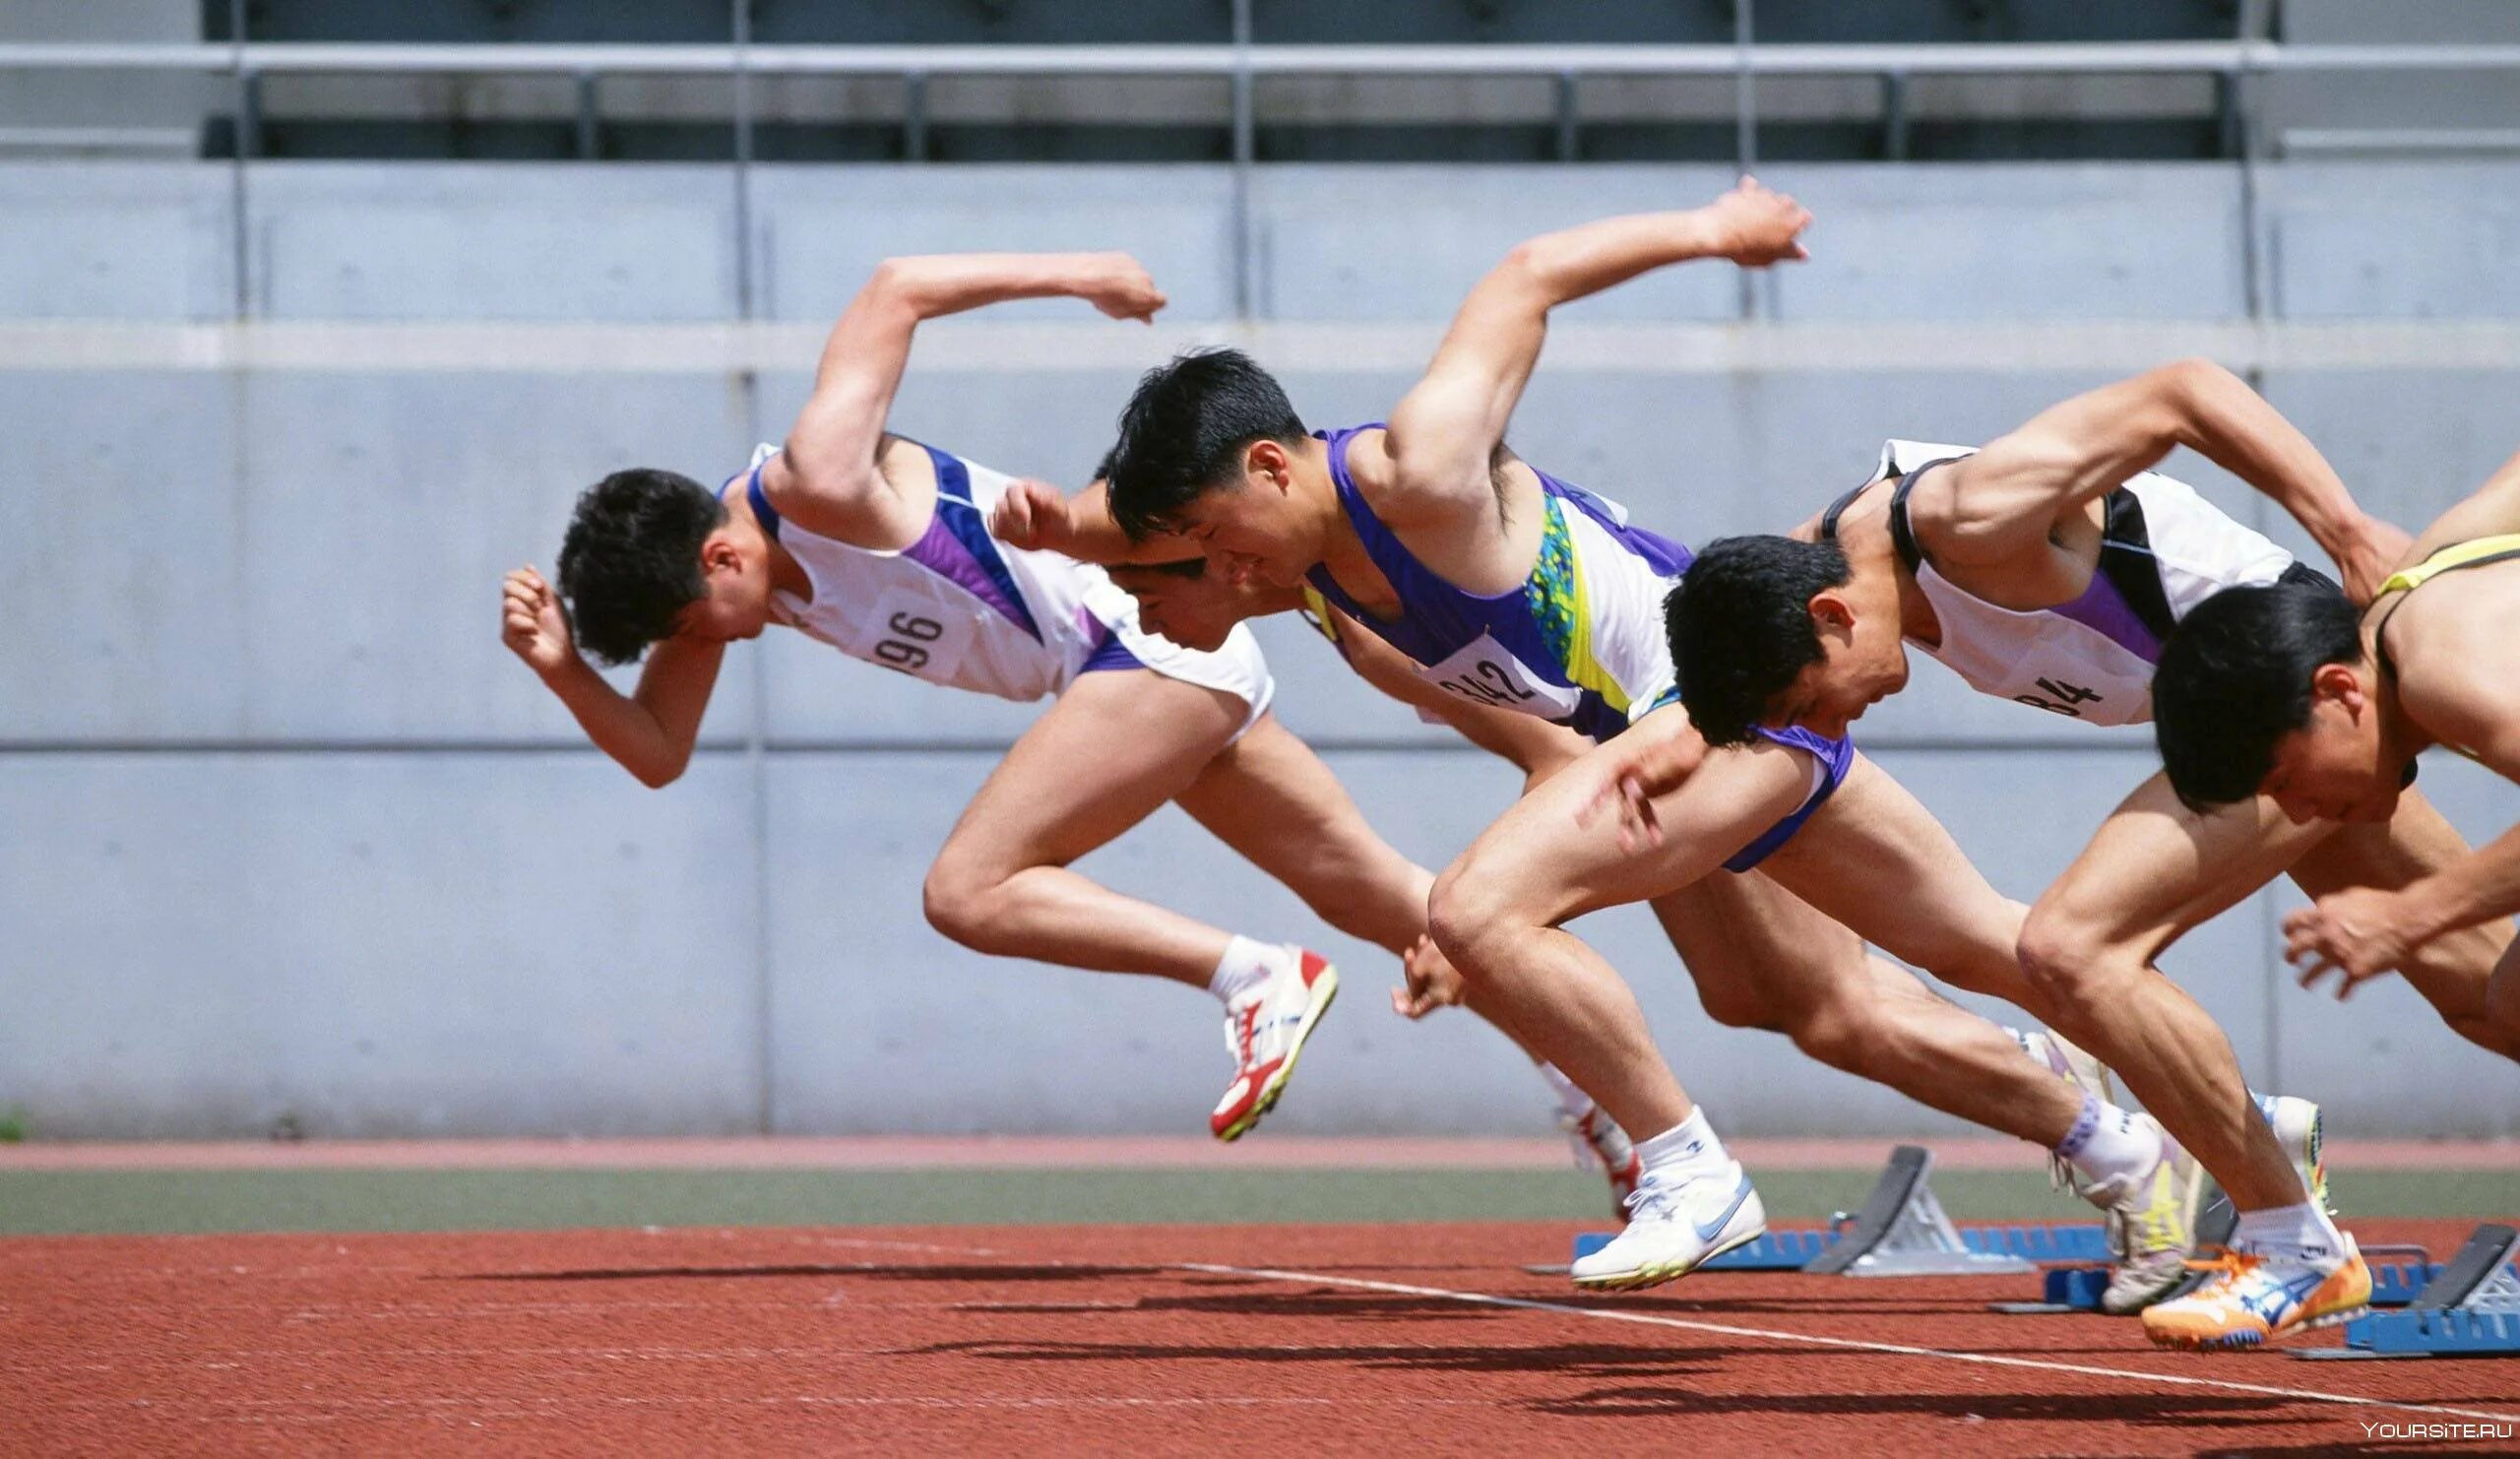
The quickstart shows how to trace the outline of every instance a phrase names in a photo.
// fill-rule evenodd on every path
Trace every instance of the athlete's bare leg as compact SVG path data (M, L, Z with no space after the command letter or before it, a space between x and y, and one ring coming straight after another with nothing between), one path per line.
M1723 755L1725 773L1695 775L1655 804L1679 833L1638 854L1621 853L1609 828L1577 823L1597 778L1585 774L1585 762L1621 753L1616 741L1530 791L1438 877L1429 909L1433 938L1463 977L1470 997L1520 1034L1529 1048L1557 1067L1631 1133L1650 1136L1686 1121L1694 1107L1657 1048L1635 994L1606 960L1557 923L1597 908L1641 901L1689 885L1713 871L1728 855L1796 806L1808 787L1808 760L1771 745ZM1648 721L1628 732L1645 737L1674 731L1673 723Z
M2199 817L2180 805L2160 773L2123 801L2069 869L2032 908L2019 947L2024 971L2045 996L2051 1024L2109 1064L2125 1087L2194 1155L2243 1212L2294 1206L2308 1199L2300 1176L2254 1104L2229 1040L2202 1007L2153 965L2165 948L2187 929L2231 907L2290 866L2334 827L2292 825L2263 798Z
M1228 933L1175 913L1111 891L1067 868L1069 863L1107 842L1191 787L1248 714L1241 698L1139 668L1083 673L1018 739L963 813L928 873L923 894L927 918L944 935L984 954L1030 958L1092 970L1158 975L1205 989L1228 944Z
M2513 928L2507 919L2449 933L2420 945L2400 971L2453 1030L2475 1043L2508 1058L2520 1059L2520 973L2503 970L2513 948ZM2343 824L2306 850L2290 868L2294 881L2313 899L2350 886L2399 889L2469 856L2472 849L2425 797L2411 790L2401 796L2394 817L2385 825Z
M1174 799L1209 832L1302 899L1313 912L1333 926L1402 955L1426 931L1426 902L1433 874L1411 861L1377 836L1334 774L1312 749L1268 714L1240 738L1216 755Z
M1434 876L1380 839L1327 764L1272 715L1267 715L1211 762L1175 800L1193 818L1268 875L1297 894L1322 920L1405 958L1427 930L1427 903ZM1466 996L1464 1003L1540 1060L1478 997Z
M2020 972L2016 949L2026 908L1994 891L1937 820L1886 772L1859 755L1843 784L1794 837L1761 864L1761 872L1809 907L1809 918L1835 920L1882 950L1952 984L2006 999L2047 1023L2045 1011ZM2081 1094L2028 1055L2005 1029L1937 995L1915 975L1875 955L1857 974L1809 983L1801 995L1838 1011L1818 1026L1835 1034L1834 1047L1796 1035L1796 1043L1835 1066L1898 1089L1920 1103L2050 1149L2067 1137L2081 1112Z
M2080 1112L2080 1097L2033 1059L2000 1028L1934 995L1913 976L1863 952L1852 934L1779 892L1720 886L1722 860L1796 808L1809 792L1811 763L1803 752L1766 744L1717 756L1653 806L1666 839L1640 853L1620 853L1607 827L1580 827L1574 813L1601 780L1565 774L1534 791L1439 880L1434 907L1437 942L1533 1044L1632 1130L1669 1128L1688 1108L1652 1105L1657 1074L1669 1077L1637 1016L1632 1029L1617 1022L1634 999L1604 959L1552 924L1590 909L1652 897L1714 1017L1782 1031L1822 1060L1898 1089L1924 1104L2050 1147L2064 1138ZM1788 856L1815 827L1836 826L1841 853L1872 861L1839 901L1913 907L1918 924L1900 950L1966 984L1999 992L2021 913L1992 892L1888 776L1860 761L1856 774L1769 865L1806 863L1804 901L1825 878L1818 850ZM1664 1124L1632 1124L1614 1100L1639 1102L1639 1119L1674 1116ZM1649 736L1685 723L1655 716L1630 732Z

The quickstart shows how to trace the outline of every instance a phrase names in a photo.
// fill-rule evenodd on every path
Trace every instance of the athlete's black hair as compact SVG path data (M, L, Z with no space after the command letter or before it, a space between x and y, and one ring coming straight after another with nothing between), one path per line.
M727 517L716 495L689 477L662 470L631 469L610 475L579 496L558 559L559 584L580 646L603 665L635 662L651 644L673 634L676 615L708 593L700 559L702 543Z
M1172 529L1187 503L1213 488L1238 484L1238 468L1244 449L1265 438L1294 448L1306 438L1306 429L1276 380L1247 355L1230 348L1187 351L1144 376L1119 418L1117 442L1103 462L1111 517L1133 540Z
M1115 573L1150 573L1191 580L1203 579L1207 566L1207 560L1203 555L1186 558L1157 562L1136 562L1116 564L1105 571Z
M1762 535L1719 539L1706 546L1665 601L1666 625L1683 703L1694 726L1711 745L1746 743L1774 696L1788 687L1803 668L1824 656L1807 604L1815 594L1851 581L1851 565L1839 545Z
M2279 583L2226 589L2206 599L2184 617L2166 640L2151 688L2156 735L2171 786L2183 803L2196 810L2252 799L2272 767L2277 740L2308 724L2312 698L2312 676L2325 664L2355 664L2364 656L2358 612L2343 596L2324 584Z

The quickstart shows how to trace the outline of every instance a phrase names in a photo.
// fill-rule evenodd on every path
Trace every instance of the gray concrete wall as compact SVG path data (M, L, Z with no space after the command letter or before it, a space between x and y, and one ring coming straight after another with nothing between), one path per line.
M237 180L218 165L0 166L0 480L16 529L0 536L0 1100L58 1134L239 1134L288 1115L312 1133L1196 1129L1224 1070L1210 1003L1166 985L971 956L926 928L916 907L924 861L1030 709L925 688L783 634L733 658L691 775L652 794L601 760L495 639L496 575L549 556L577 486L631 462L724 473L801 400L811 349L757 374L705 354L647 370L442 360L445 328L494 320L524 345L736 317L747 268L757 314L812 331L885 253L952 248L1127 246L1149 262L1190 327L1229 324L1238 287L1232 177L1211 169L756 169L746 198L724 168L258 165ZM1778 168L1820 215L1813 263L1761 284L1760 314L1794 328L1854 325L1844 359L1731 370L1616 355L1598 331L1640 322L1757 334L1723 270L1681 270L1578 307L1516 418L1523 452L1691 539L1788 524L1862 474L1885 434L1970 441L2247 312L2252 268L2272 332L2360 318L2405 321L2393 357L2269 369L2262 382L2380 511L2423 520L2510 454L2520 353L2462 335L2433 359L2427 322L2509 317L2520 167L2272 167L2253 222L2228 168ZM1700 199L1725 179L1702 168L1263 170L1248 201L1258 314L1369 325L1354 352L1315 343L1277 360L1307 416L1331 424L1386 411L1461 290L1517 236L1588 215ZM1460 1014L1409 1027L1379 1006L1389 958L1329 932L1174 811L1086 861L1088 872L1242 929L1323 946L1354 980L1274 1128L1526 1132L1544 1128L1545 1097L1502 1040ZM2173 968L2226 1023L2256 1079L2328 1099L2340 1133L2520 1132L2520 1070L2460 1044L2404 985L2382 983L2345 1009L2291 988L2274 954L2286 887L2249 902L2181 945ZM2150 764L2143 732L2096 732L1971 695L1928 666L1862 734L2008 894L2031 897ZM1180 336L1078 326L1075 304L1010 305L912 369L895 423L1003 468L1074 479L1098 457L1130 380ZM1513 777L1366 691L1301 629L1266 627L1286 721L1321 747L1380 829L1412 856L1440 864L1509 798ZM1815 1068L1776 1038L1713 1028L1648 918L1627 911L1583 924L1633 980L1680 1071L1728 1128L1771 1132L1954 1129L1897 1097ZM222 368L197 331L139 365L111 350L158 326L227 320L240 276L253 319L383 323L410 358ZM2425 779L2471 837L2520 819L2520 793L2454 761ZM1950 331L2034 322L1984 360L1902 362ZM2253 521L2263 505L2201 461L2173 467Z

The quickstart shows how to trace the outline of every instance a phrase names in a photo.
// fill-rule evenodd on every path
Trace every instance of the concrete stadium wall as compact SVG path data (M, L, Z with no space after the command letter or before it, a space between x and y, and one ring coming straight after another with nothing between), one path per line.
M528 343L600 324L704 325L753 313L811 333L886 253L960 248L1127 246L1152 266L1190 331L1230 324L1239 288L1234 182L1223 169L772 168L437 166L217 164L0 165L0 470L16 527L0 539L0 1102L46 1135L253 1134L285 1117L312 1134L1195 1130L1224 1071L1210 1003L1166 985L976 957L926 928L916 899L925 860L1031 708L953 696L780 640L734 656L690 775L651 794L582 745L566 716L495 641L496 575L550 555L575 489L634 461L724 474L802 399L811 346L778 368L446 365L435 330L494 320ZM1517 416L1517 447L1691 539L1790 524L1864 474L1882 436L1979 440L2054 400L2236 321L2399 320L2418 331L2387 359L2269 366L2260 381L2383 514L2420 522L2509 455L2520 353L2451 323L2520 312L2520 166L2442 164L2266 168L2251 218L2237 174L2220 167L1777 168L1819 215L1813 263L1760 282L1753 324L1727 271L1682 269L1576 307ZM1706 168L1263 169L1247 202L1256 317L1362 323L1364 349L1307 348L1278 361L1306 416L1331 424L1386 411L1462 289L1516 237L1591 215L1700 199L1726 180ZM1391 960L1334 933L1170 810L1083 864L1113 884L1252 932L1323 946L1350 970L1351 990L1274 1129L1525 1132L1545 1128L1546 1098L1502 1038L1458 1013L1409 1027L1379 1006ZM2275 954L2289 885L2252 900L2180 945L2172 966L2228 1027L2255 1080L2326 1099L2348 1134L2520 1134L2520 1070L2460 1043L2396 982L2342 1007L2292 988ZM1859 735L2011 896L2032 897L2152 762L2144 733L2085 730L1981 698L1926 667ZM1007 307L910 375L895 423L1000 467L1074 480L1097 459L1129 382L1182 332L1058 332L1082 311L1051 301ZM1268 625L1284 719L1323 750L1384 835L1430 866L1449 858L1513 793L1513 776L1368 692L1298 627ZM1812 1066L1777 1037L1712 1027L1649 919L1631 910L1582 924L1635 983L1674 1064L1727 1129L1779 1133L1956 1129L1896 1096ZM186 345L131 355L132 332L231 320L378 325L410 358L227 366ZM1641 322L1734 334L1846 324L1846 357L1732 370L1616 356L1596 331ZM2424 781L2472 838L2520 820L2520 793L2452 761ZM1904 362L1950 331L2012 320L2040 326L1983 360ZM2193 458L2172 468L2261 524L2264 504Z

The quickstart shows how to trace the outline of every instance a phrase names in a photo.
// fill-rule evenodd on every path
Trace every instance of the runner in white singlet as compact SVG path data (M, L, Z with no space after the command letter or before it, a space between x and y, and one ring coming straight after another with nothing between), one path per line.
M831 333L810 396L781 448L764 447L721 494L665 471L618 472L581 496L560 559L557 591L531 567L509 574L504 590L504 641L543 678L597 745L651 787L672 782L688 763L727 644L786 623L869 662L958 689L1055 703L1019 737L966 810L926 874L923 910L938 930L981 952L1102 971L1158 975L1212 991L1222 1002L1235 1075L1210 1118L1219 1139L1236 1139L1276 1103L1338 984L1329 963L1299 946L1230 933L1097 885L1070 865L1171 799L1344 930L1422 960L1429 876L1375 837L1325 765L1267 713L1272 681L1247 632L1203 655L1139 632L1133 603L1096 569L995 541L985 521L1007 478L884 429L918 322L1017 296L1076 295L1115 318L1148 319L1165 300L1134 260L1107 254L960 256L894 260L880 268ZM606 663L646 662L634 693L615 692L579 652L580 644Z
M2241 381L2206 361L2184 361L2072 399L1977 452L1893 441L1873 477L1788 538L1738 538L1708 543L1669 610L1684 702L1708 739L1723 742L1789 723L1835 734L1907 682L1907 644L1942 659L1979 689L2066 717L2125 725L2150 718L2150 669L2178 619L2221 588L2287 582L2331 593L2335 587L2152 466L2185 443L2285 507L2339 564L2350 597L2366 601L2405 542L2405 534L2362 513L2315 448ZM2220 1183L2241 1213L2237 1266L2194 1295L2147 1310L2147 1331L2164 1346L2244 1346L2352 1312L2368 1293L2368 1271L2325 1214L2316 1120L2260 1119L2229 1041L2202 1008L2152 965L2171 940L2286 869L2310 893L2375 879L2393 885L2464 855L2464 843L2421 796L2407 795L2386 825L2291 827L2266 799L2201 817L2186 810L2158 774L2129 797L2026 920L2019 947L2034 1008L2103 1058ZM2456 1023L2477 1013L2508 927L2435 945L2408 977Z

